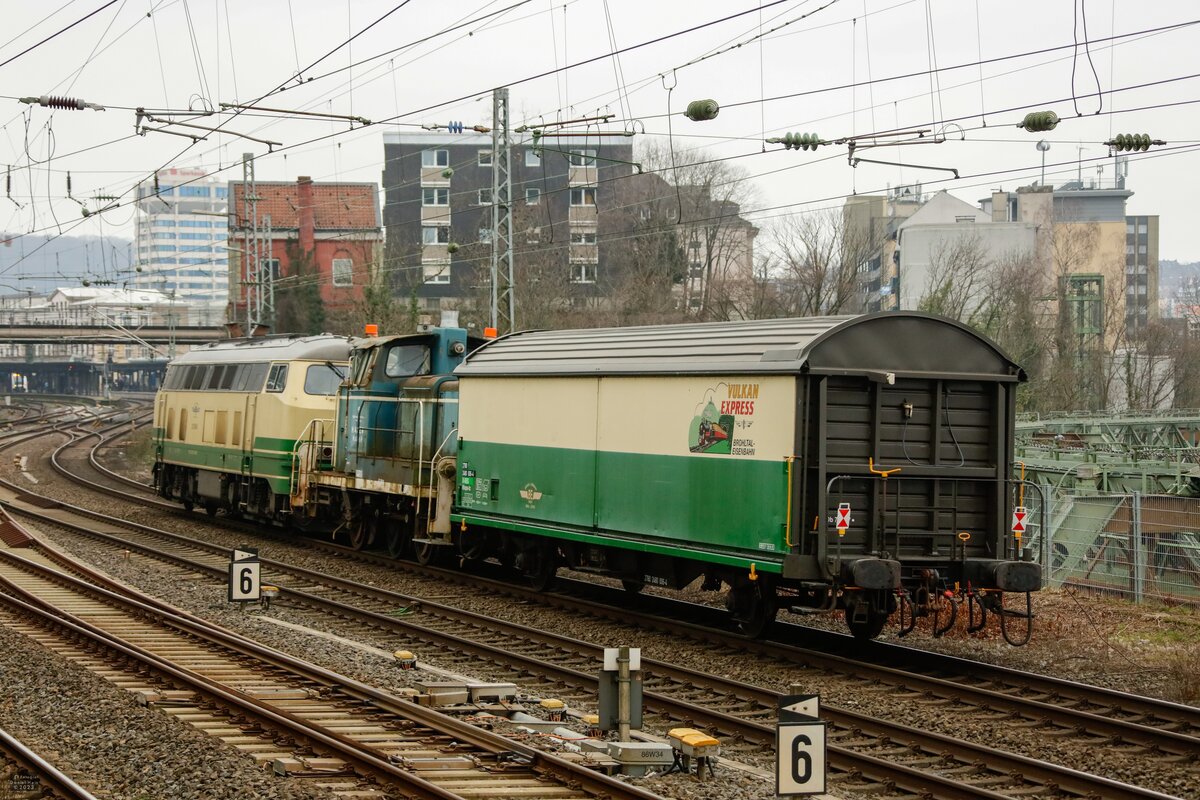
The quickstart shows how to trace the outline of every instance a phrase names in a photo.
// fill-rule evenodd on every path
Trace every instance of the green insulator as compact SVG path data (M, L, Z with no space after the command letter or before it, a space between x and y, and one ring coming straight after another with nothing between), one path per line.
M720 109L719 104L714 99L706 99L693 101L689 103L684 115L693 121L708 121L717 117Z
M459 249L459 244L451 242L447 246L447 252L450 254L456 253Z
M1140 151L1147 151L1151 145L1157 143L1146 134L1119 134L1106 143L1117 152Z
M784 137L776 137L765 140L769 143L776 143L784 145L785 149L810 150L816 150L818 146L828 144L816 134L811 133L803 134L793 132L789 132Z
M449 179L453 176L454 172L453 168L448 167L441 172L442 178Z
M1029 112L1018 126L1030 132L1039 132L1052 130L1057 126L1059 119L1054 111L1040 111L1038 112Z

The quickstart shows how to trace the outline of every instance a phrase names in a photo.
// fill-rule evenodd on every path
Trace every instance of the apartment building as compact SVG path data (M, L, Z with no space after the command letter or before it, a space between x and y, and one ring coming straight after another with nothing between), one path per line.
M383 183L386 198L383 213L387 242L383 267L399 293L415 296L424 311L460 308L464 301L486 294L491 260L493 220L493 159L491 134L464 132L385 133ZM547 136L536 144L527 139L512 145L510 159L514 253L518 268L533 261L560 267L573 294L581 299L597 296L599 277L607 267L603 237L618 221L615 182L633 173L631 139L619 136Z

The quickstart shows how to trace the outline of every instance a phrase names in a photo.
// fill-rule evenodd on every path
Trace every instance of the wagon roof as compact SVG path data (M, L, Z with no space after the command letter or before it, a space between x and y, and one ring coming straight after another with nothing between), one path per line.
M651 374L799 373L880 374L970 375L1008 380L1023 380L1023 372L990 340L957 321L915 312L889 312L880 314L616 328L521 332L498 339L473 352L455 373L466 376Z
M174 360L174 364L222 363L239 363L300 360L329 361L348 361L353 340L349 337L326 334L309 336L281 336L259 337L224 340L194 347L187 353Z

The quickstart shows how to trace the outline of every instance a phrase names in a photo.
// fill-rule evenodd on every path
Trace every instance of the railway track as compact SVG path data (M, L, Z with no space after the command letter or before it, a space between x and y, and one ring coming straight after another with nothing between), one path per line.
M279 600L326 622L337 620L342 635L387 632L403 643L419 642L424 653L435 647L461 658L486 661L509 670L538 676L549 693L580 691L595 696L596 681L592 673L601 649L589 644L275 562L264 559L262 567L283 592ZM926 733L850 711L826 706L822 715L831 725L830 766L869 783L890 785L920 797L1010 797L1014 795L1048 797L1164 798L1168 796L937 734ZM648 709L740 739L764 761L774 746L774 710L780 693L655 661L644 660ZM89 521L75 524L74 531L208 576L215 583L225 581L228 550L203 542L90 514ZM65 524L61 507L41 516L42 520ZM39 515L16 497L12 507L22 514ZM392 615L398 607L413 610L402 619Z
M683 624L683 633L691 638L821 670L862 674L864 681L910 693L915 702L954 702L1053 736L1077 736L1139 749L1147 758L1177 759L1183 769L1195 769L1200 719L1197 709L875 642L869 650L841 656L770 642L748 642L702 624ZM542 667L544 679L587 692L594 652L579 652L568 658L562 642L537 642L527 637L540 632L518 631L495 620L462 622L463 612L401 595L371 598L367 587L331 587L328 576L308 576L284 565L270 567L291 571L288 600L316 615L338 615L364 626L390 628L410 640L437 641L439 636L454 638L440 645L454 650L464 658L488 658L516 669L530 669L520 663L497 661L495 650L513 650L514 637L526 637L520 648L535 654L539 648L559 651L558 675ZM745 684L720 688L705 684L704 677L654 662L647 687L653 691L652 705L677 719L687 719L745 740L766 743L778 693ZM712 610L647 596L645 612L631 614L627 593L608 593L591 583L570 582L567 593L544 595L448 570L444 579L517 596L527 596L578 612L680 633L680 618L704 619ZM861 736L864 731L913 748L916 763L979 763L980 751L961 750L958 757L949 755L964 742L909 731L907 738L896 738L896 730L862 715L825 706L825 715L838 730ZM997 785L998 772L1028 772L1028 783L1004 788L1025 794L1049 786L1059 786L1063 796L1166 796L1127 787L1088 784L1088 778L1038 772L1045 765L1033 759L1004 761L990 754L997 771L984 770L974 777L977 785ZM420 602L421 621L440 620L423 630L372 617L372 604L389 608ZM143 504L148 498L128 498L129 479L109 473L101 486L92 478L93 487ZM746 708L725 718L706 712L707 707L720 704L723 696ZM804 637L822 636L822 646L846 651L846 636L824 635L804 627ZM92 469L105 470L95 455L104 438L87 455ZM851 766L836 760L834 766L869 775L860 764ZM215 548L209 555L217 558L223 575L225 549ZM915 675L895 667L907 662L924 674ZM392 561L359 553L346 553L350 558ZM152 500L145 504L178 512L175 507ZM952 796L943 785L928 796ZM781 625L778 632L794 636L789 627ZM893 666L880 668L869 661L882 661ZM76 480L70 468L55 466ZM686 699L672 706L674 693ZM417 566L401 562L403 569L418 570ZM495 638L489 640L485 628L492 628ZM877 777L880 781L895 782L895 777ZM746 717L746 725L728 718ZM706 700L689 704L688 697ZM341 600L341 608L326 603Z
M97 800L93 795L7 731L0 729L0 796L10 800L39 800L48 796L65 800Z
M280 773L308 779L339 794L360 797L456 798L493 796L572 800L595 797L629 800L652 800L657 796L592 770L265 647L112 582L87 566L35 547L0 550L0 617L5 624L96 670L170 714L224 740Z

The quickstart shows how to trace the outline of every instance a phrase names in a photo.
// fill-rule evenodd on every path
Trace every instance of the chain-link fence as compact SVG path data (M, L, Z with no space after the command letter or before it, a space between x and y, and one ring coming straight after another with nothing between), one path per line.
M1042 493L1030 492L1030 529L1024 544L1029 555L1044 566L1045 586L1078 585L1140 601L1147 598L1200 604L1200 499L1156 494L1083 494L1056 492L1044 485ZM1045 504L1038 495L1045 494Z

